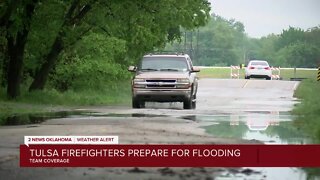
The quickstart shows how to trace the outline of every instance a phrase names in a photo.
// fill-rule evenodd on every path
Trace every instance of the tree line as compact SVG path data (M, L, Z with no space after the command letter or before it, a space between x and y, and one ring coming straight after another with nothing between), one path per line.
M258 39L248 37L243 24L233 19L229 20L214 14L210 14L210 3L206 0L172 0L148 1L112 0L108 1L100 0L5 0L0 2L0 81L2 89L6 89L7 97L12 98L18 97L21 91L32 91L50 88L60 91L93 89L110 88L117 82L130 78L130 74L126 70L127 66L137 63L143 54L156 50L182 51L188 53L196 65L225 66L247 63L251 59L264 59L269 61L272 66L293 67L317 67L320 59L320 27L315 27L306 31L298 28L290 27L278 35L273 34Z
M265 37L259 38L250 38L245 32L245 28L243 24L233 19L229 20L214 14L212 14L210 20L207 25L192 31L184 30L184 38L180 41L176 41L167 45L165 49L175 51L184 51L192 55L194 61L197 65L218 66L227 66L240 64L246 64L249 60L256 59L260 59L269 61L271 65L275 66L290 67L317 67L320 63L320 26L311 28L305 31L299 28L291 27L283 30L281 34L271 34Z
M186 0L182 1L174 0L150 1L112 0L108 1L100 0L52 0L48 1L40 0L3 0L0 5L0 59L1 69L0 74L2 87L6 88L8 98L19 97L21 84L25 84L29 91L40 90L44 89L46 85L61 90L65 90L69 88L80 88L76 85L82 84L91 87L117 79L126 74L123 69L128 64L136 62L141 55L154 49L164 47L166 42L173 41L180 38L180 27L190 30L204 25L209 18L210 4L207 0Z
M250 44L249 43L248 48L252 51L248 54L249 58L264 58L269 60L274 66L289 67L315 68L320 66L320 26L316 26L307 30L303 30L299 28L291 27L282 31L283 32L279 35L272 34L266 37L264 37L258 40L252 40Z

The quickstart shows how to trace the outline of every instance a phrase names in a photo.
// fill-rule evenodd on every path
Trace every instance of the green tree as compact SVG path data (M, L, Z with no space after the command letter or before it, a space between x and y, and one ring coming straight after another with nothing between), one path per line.
M67 11L63 22L55 39L50 51L42 59L43 63L36 73L34 80L30 86L30 90L43 89L49 74L56 62L60 53L64 50L67 45L73 44L73 42L80 39L84 34L97 27L103 29L106 33L106 35L118 37L127 41L128 51L133 57L137 57L147 51L149 51L156 47L164 46L169 34L171 39L178 38L180 33L171 29L177 29L181 26L187 28L191 28L205 24L207 15L209 11L209 2L202 0L192 1L190 0L181 2L168 0L159 2L155 2L151 1L147 2L125 1L87 1L73 0ZM125 9L126 13L122 13Z
M279 38L277 35L273 34L266 36L259 39L258 46L256 46L255 52L255 57L256 59L260 59L267 60L271 66L278 66L282 65L278 62L276 58L275 58L277 50L275 43L277 42Z
M23 69L24 50L27 42L27 38L30 30L30 23L38 0L29 0L21 1L13 0L11 1L6 1L1 3L0 26L1 24L1 34L5 36L6 43L4 43L6 47L5 57L8 57L8 62L4 59L3 61L8 71L2 73L7 73L7 93L9 98L14 98L20 94L20 90L21 76Z
M253 54L255 58L268 60L272 66L291 67L316 67L319 62L320 58L319 53L320 38L320 34L319 27L315 27L308 30L309 31L304 31L298 28L289 27L288 29L283 31L280 35L276 35L272 34L262 38L258 39L250 39L249 44L251 44L250 51L250 55Z
M203 61L208 65L234 65L240 63L242 58L243 44L246 37L244 33L244 28L243 24L232 19L231 20L227 20L219 16L213 15L212 16L211 20L207 27L203 28L204 30L204 34L202 34L200 29L200 41L199 54L204 54L205 56L202 61ZM204 43L201 41L204 40Z
M68 53L63 53L62 56L63 61L58 61L54 73L51 73L51 83L56 90L65 91L71 89L74 91L78 91L90 89L97 90L105 88L112 89L112 82L121 82L125 77L129 78L126 68L124 68L118 59L124 57L126 50L125 41L112 37L108 37L100 33L91 33L81 39L74 47L66 52Z
M23 63L27 64L25 73L33 78L29 90L43 89L51 73L55 74L56 66L58 59L62 61L66 59L64 55L85 37L90 37L90 34L100 34L110 39L114 38L124 43L126 47L126 53L120 58L116 57L119 64L126 64L136 60L144 53L153 49L163 47L166 42L180 38L180 27L190 29L204 25L207 21L210 8L209 4L207 0L190 0L180 1L165 0L160 2L150 1L145 2L125 0L124 1L80 0L70 0L66 1L62 0L42 1L31 0L19 1L6 1L1 4L0 22L1 24L1 35L5 34L5 42L1 36L1 46L6 52L1 54L2 66L4 70L5 61L4 54L10 56L8 78L7 83L9 96L14 97L19 96L19 87L21 83L21 78Z
M303 30L299 28L289 27L289 29L285 30L281 33L279 38L276 44L277 49L279 49L284 48L284 47L295 43L301 41L301 42L305 41L305 34Z
M232 19L231 20L227 20L219 16L212 14L210 19L207 25L198 29L197 31L189 31L185 30L185 38L181 41L177 41L171 45L167 45L166 49L176 51L183 51L188 53L192 56L193 54L197 55L193 58L197 65L228 65L237 64L243 60L243 45L247 38L244 32L244 26L243 24Z
M297 42L295 43L290 45L283 48L278 52L278 56L280 61L283 65L294 67L305 67L309 68L316 67L317 62L319 57L320 57L320 51L319 47L316 46L309 43L301 42Z

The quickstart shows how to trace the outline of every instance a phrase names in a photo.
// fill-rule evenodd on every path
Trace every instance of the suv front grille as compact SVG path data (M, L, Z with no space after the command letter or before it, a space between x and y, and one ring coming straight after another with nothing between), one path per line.
M160 88L158 89L165 88L175 88L176 86L176 80L174 79L154 79L150 80L146 80L147 83L146 87L149 88Z
M163 82L174 83L177 81L173 79L171 80L160 80L162 79L158 80L157 79L155 80L146 80L146 82Z

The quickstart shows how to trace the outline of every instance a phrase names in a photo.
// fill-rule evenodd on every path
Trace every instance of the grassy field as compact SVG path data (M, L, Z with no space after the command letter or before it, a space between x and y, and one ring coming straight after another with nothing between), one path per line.
M317 70L313 69L312 70L300 69L297 68L296 73L294 73L294 69L281 69L280 73L280 77L284 80L290 80L290 78L303 78L314 79L315 81L317 74ZM230 78L230 73L231 71L229 67L223 68L225 67L217 68L219 67L215 67L211 68L201 68L200 74L199 72L198 75L201 78ZM244 79L244 69L240 69L239 71L240 75L240 79ZM234 73L237 71L233 71Z
M298 126L308 134L314 139L315 139L317 143L320 143L320 93L319 95L320 89L320 82L318 82L314 80L304 80L298 87L298 88L295 92L295 96L301 99L301 103L296 106L293 111L294 114L298 115L298 117L296 121Z
M54 89L45 89L41 91L28 92L26 88L22 88L21 95L17 99L8 101L6 95L4 87L0 89L0 102L23 103L37 104L50 105L66 105L71 106L75 105L79 106L86 105L102 105L123 104L127 104L131 101L131 97L130 80L118 83L111 86L102 86L98 89L94 89L90 88L74 91L76 90L69 90L62 92L60 92Z
M300 129L310 136L314 141L314 143L320 144L320 92L320 82L313 80L304 80L298 87L298 88L295 92L295 96L301 99L301 103L297 104L293 110L293 114L297 115L294 124ZM320 168L304 168L310 178L307 179L318 179L320 175Z
M69 90L65 92L59 92L53 89L46 89L42 91L29 92L25 89L22 90L21 96L14 100L8 100L6 96L5 89L3 88L0 89L0 126L2 123L2 121L11 116L19 116L29 114L35 114L48 112L69 111L77 107L83 106L94 105L129 105L131 101L131 97L130 82L124 82L119 85L113 85L113 87L107 87L99 89L90 89L78 91Z

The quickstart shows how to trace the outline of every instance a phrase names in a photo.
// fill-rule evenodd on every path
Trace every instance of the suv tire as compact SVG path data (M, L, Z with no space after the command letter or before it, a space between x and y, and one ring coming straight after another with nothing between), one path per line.
M195 95L191 95L190 98L186 99L183 103L183 109L195 109L196 105L196 101L195 100L196 96ZM193 90L192 89L191 94L193 94Z
M132 108L144 108L145 107L145 103L133 98L132 101Z
M195 94L192 100L192 109L196 109L196 96Z
M183 109L192 109L192 98L190 98L186 100L183 102Z

